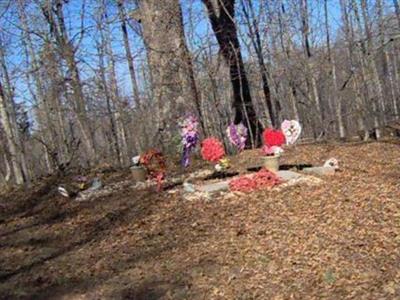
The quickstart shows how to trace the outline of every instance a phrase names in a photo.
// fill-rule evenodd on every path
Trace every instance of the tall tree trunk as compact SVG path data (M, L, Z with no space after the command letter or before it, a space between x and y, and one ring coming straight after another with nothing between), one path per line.
M309 25L309 21L308 0L300 0L300 9L302 28L302 35L304 52L305 56L306 76L306 80L307 86L308 96L315 106L315 111L317 115L317 126L322 128L323 124L323 118L320 100L319 94L313 68L311 46L310 47L309 36L310 30Z
M257 147L261 142L261 135L262 127L258 119L252 102L249 85L240 49L240 45L237 35L236 25L234 21L235 14L234 10L235 0L202 0L207 8L211 25L215 34L217 40L222 54L230 70L230 77L234 95L233 106L235 112L234 123L243 122L247 127L250 133L252 145Z
M372 106L373 122L374 131L377 139L381 138L380 121L380 116L384 108L381 83L378 77L374 59L368 57L368 53L372 53L372 37L369 28L369 18L367 14L364 0L361 0L361 7L363 15L365 35L367 43L366 44L362 35L360 42L361 51L358 51L360 62L360 69L363 83L365 87L366 98L366 102ZM358 6L355 0L351 0L352 7L357 27L360 34L363 34L363 28Z
M400 115L399 116L400 94L400 75L399 77L400 68L398 67L397 56L398 51L396 50L400 48L395 45L394 46L395 51L394 49L392 56L391 63L391 67L393 75L394 80L393 84L396 91L396 96L394 100L393 106L398 109L396 110L397 114L394 118L398 119Z
M50 28L50 32L55 40L59 51L66 64L71 77L71 83L74 99L74 105L73 105L77 118L78 125L80 130L87 155L88 161L92 161L97 162L97 155L95 149L94 138L89 125L86 109L86 106L79 72L75 56L76 49L69 38L65 25L63 10L63 0L48 0L41 5L42 12Z
M270 86L268 80L269 76L268 71L266 65L264 61L264 57L262 48L262 44L259 30L259 26L255 16L252 0L246 0L248 1L241 0L242 10L246 20L246 24L248 28L252 45L256 54L260 73L263 85L263 91L266 103L272 126L274 127L278 126L278 108L275 113L273 106ZM280 100L276 99L276 107L279 108L280 106L279 101Z
M36 93L35 97L37 100L36 117L41 134L41 138L43 138L43 149L45 156L45 160L48 173L53 173L55 165L60 163L52 160L55 156L62 158L59 160L63 161L63 155L59 141L57 132L64 130L61 128L56 128L51 119L51 111L52 109L47 100L43 88L43 84L40 75L40 67L33 45L30 32L29 32L27 19L24 4L22 0L18 0L18 12L23 32L23 36L22 43L26 49L29 60L29 65L31 65L33 71L28 72L28 76L33 78ZM58 155L53 155L55 151Z
M342 12L342 17L344 25L344 29L346 40L346 46L348 57L350 64L350 76L353 77L352 83L355 91L355 105L357 112L357 120L358 130L364 134L364 140L368 139L369 134L366 123L364 111L365 109L365 104L361 97L362 92L361 92L359 83L358 76L355 72L354 67L355 66L354 59L354 38L352 30L350 21L350 17L347 6L348 6L348 2L345 0L340 0L340 4Z
M21 158L23 158L23 154L21 150L21 143L17 130L17 124L15 124L15 111L13 107L13 103L9 103L9 100L4 91L2 83L0 81L0 120L5 133L6 138L12 167L15 179L16 184L20 185L26 182L26 174L24 174L23 167L21 163Z
M24 182L29 184L31 177L30 171L28 168L25 150L25 146L18 127L17 120L17 114L14 99L14 88L12 85L7 66L5 56L3 45L0 39L0 73L2 73L4 80L4 85L0 87L0 92L2 95L5 110L7 114L8 119L8 123L10 127L12 136L12 140L14 144L17 148L17 160L20 165L22 172Z
M125 52L125 56L127 60L130 77L131 80L132 92L136 109L133 111L132 115L134 119L140 118L142 115L143 111L142 111L140 94L136 76L136 71L130 45L127 24L127 16L125 10L124 4L124 0L117 0L118 15L121 23L121 29L122 33ZM142 148L141 135L138 135L134 137L133 143L136 149L139 153L142 152Z
M57 143L60 147L59 151L56 155L56 160L60 171L63 171L65 164L69 161L73 151L71 148L71 144L68 135L67 116L65 112L65 107L63 102L63 98L67 99L67 103L73 103L73 100L69 100L70 96L67 89L61 67L62 62L59 60L59 56L55 46L50 41L46 41L38 59L41 63L41 67L40 74L36 74L40 77L43 91L45 95L45 101L50 109L49 118L52 119L56 131Z
M326 29L326 40L327 44L328 60L330 66L333 86L332 96L335 108L335 112L339 133L340 139L344 139L346 135L345 130L343 119L342 110L342 98L339 93L337 79L336 68L336 64L334 55L331 50L330 33L329 27L328 6L328 1L324 0L325 27Z
M127 60L132 88L132 94L134 98L136 105L140 107L140 100L139 89L136 78L136 73L130 45L128 31L126 21L126 15L124 7L124 0L117 0L118 13L119 19L121 23L121 28L123 39L125 52L125 56Z
M385 45L385 31L383 9L383 4L382 0L376 0L376 5L378 17L379 37L380 50L379 48L380 60L377 61L380 62L383 75L382 77L382 81L385 88L383 89L387 92L383 96L387 99L391 99L392 109L393 107L393 113L394 117L398 117L398 109L396 101L396 96L394 84L394 81L391 70L391 61L390 63L388 52ZM387 117L387 108L383 113L384 117Z
M294 119L299 121L300 117L298 105L297 100L297 91L295 83L292 77L291 71L289 67L289 63L292 59L291 54L291 42L290 37L287 36L286 31L286 23L284 19L283 19L286 13L285 7L283 1L279 0L278 15L279 39L281 49L284 54L284 61L285 59L284 67L284 71L287 78L289 87L289 91L287 92Z
M124 113L121 105L116 72L115 59L112 48L111 43L111 34L108 25L109 20L108 19L105 2L102 0L102 20L104 24L105 37L103 34L103 45L108 58L109 65L108 70L110 82L110 86L111 98L113 101L114 106L116 110L115 113L115 123L117 132L119 153L119 163L123 166L129 163L126 131L123 120L124 118Z
M199 116L201 126L204 130L200 101L195 81L191 59L185 40L181 8L178 0L165 1L151 0L139 0L139 12L136 18L140 17L143 27L143 35L147 49L148 58L152 81L153 96L156 102L157 108L157 113L155 119L158 141L164 146L170 143L171 137L178 129L177 119L181 118L184 114L191 111L196 112Z
M106 74L106 70L104 61L105 59L104 41L102 40L100 44L97 45L97 48L99 60L99 68L100 84L100 88L104 94L105 99L106 103L107 114L110 122L111 136L111 143L110 143L112 151L116 154L116 160L120 166L120 158L121 156L118 141L118 136L116 127L116 123L114 111L107 81Z

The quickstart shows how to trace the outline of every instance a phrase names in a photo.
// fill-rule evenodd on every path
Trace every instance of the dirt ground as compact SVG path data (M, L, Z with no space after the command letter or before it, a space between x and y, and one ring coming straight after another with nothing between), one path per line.
M157 193L152 189L140 191L124 189L92 201L79 202L59 196L54 189L56 183L49 179L29 191L18 191L0 195L0 299L334 299L400 299L400 143L390 143L301 145L285 152L284 163L302 163L321 164L330 157L337 157L342 170L332 177L323 178L323 184L316 186L296 185L280 191L261 191L250 194L231 194L208 201L186 201L181 194ZM249 162L258 153L247 151L234 159L237 164ZM110 174L109 181L126 180L129 174Z

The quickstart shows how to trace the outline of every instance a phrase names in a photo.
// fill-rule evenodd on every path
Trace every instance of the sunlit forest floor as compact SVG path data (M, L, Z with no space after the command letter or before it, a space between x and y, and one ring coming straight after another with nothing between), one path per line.
M323 183L317 186L296 185L280 190L259 191L249 194L228 194L209 201L200 200L188 201L179 193L156 193L153 189L141 191L125 189L92 201L77 201L60 196L55 192L56 183L49 179L29 191L0 195L0 299L306 299L310 298L345 299L400 299L400 142L369 143L304 145L285 152L284 163L308 163L319 165L332 156L339 160L341 170L332 177L322 177ZM247 151L236 158L236 163L249 161L257 152ZM129 172L111 174L105 183L126 179Z

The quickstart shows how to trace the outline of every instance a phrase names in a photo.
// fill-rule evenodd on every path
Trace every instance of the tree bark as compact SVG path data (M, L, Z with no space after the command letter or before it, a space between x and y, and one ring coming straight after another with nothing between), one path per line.
M86 110L86 106L79 72L75 56L75 48L68 36L65 24L63 12L63 0L48 0L41 5L42 12L49 26L50 32L54 39L58 47L59 52L65 61L71 77L71 83L74 99L74 109L77 116L77 122L80 130L87 155L88 163L93 160L96 164L97 156L95 149L94 139L89 124Z
M139 89L136 78L136 73L130 45L128 31L126 21L126 15L124 7L124 0L117 0L118 13L121 24L121 28L123 39L125 51L125 55L127 60L132 88L132 94L134 98L136 105L140 107L141 102L140 101Z
M324 0L324 13L325 17L326 39L327 45L328 61L330 66L333 86L332 96L333 100L333 104L335 107L335 113L338 127L339 135L340 139L344 139L346 135L343 118L342 111L342 98L339 91L338 87L336 70L336 66L335 57L331 50L330 32L329 28L328 5L327 0Z
M157 108L157 113L155 117L157 140L164 146L170 143L172 134L176 133L178 129L178 125L176 121L181 118L190 111L197 113L199 117L202 129L204 130L200 100L197 90L193 70L191 58L185 40L181 8L178 0L165 1L151 0L141 0L139 3L140 13L138 14L143 27L143 36L146 44L152 83L153 95Z
M361 76L364 87L364 91L366 98L366 103L368 103L372 106L373 124L375 134L377 139L380 139L381 135L380 124L380 116L384 108L381 83L378 77L375 62L373 58L368 57L368 53L373 52L372 46L371 33L369 29L369 18L367 14L364 0L361 0L361 6L364 22L364 28L367 44L362 34L361 36L360 45L361 51L358 51L360 62L360 66ZM358 31L361 35L363 32L363 28L358 6L355 0L352 0L351 2L354 15ZM373 84L368 84L373 81Z
M115 110L114 115L115 122L117 135L117 141L118 151L119 157L118 157L120 165L123 166L129 164L127 141L126 131L123 120L124 114L121 104L116 72L115 59L111 45L111 34L108 25L109 20L108 19L105 2L102 0L101 7L101 20L104 25L104 30L105 36L102 32L103 45L105 52L108 57L108 70L110 85L111 98L113 102Z
M282 52L284 53L284 71L286 76L288 80L289 89L287 93L292 111L293 119L300 121L300 117L298 105L297 100L297 91L295 83L292 77L291 71L289 67L289 64L292 59L291 52L291 45L292 43L290 37L287 36L285 22L283 18L285 16L286 12L284 4L281 0L279 1L278 16L279 40Z
M259 26L255 16L253 4L251 0L246 1L242 0L241 1L242 10L244 14L249 32L252 45L256 54L263 87L263 91L272 127L278 127L278 108L275 113L273 106L270 85L268 81L269 75L265 62L262 48L262 44L259 30ZM276 99L276 108L280 107L279 101L280 100ZM247 7L245 3L245 2L247 2Z
M230 70L230 78L233 90L233 107L235 111L234 123L237 124L241 122L248 128L250 134L252 146L258 146L261 142L261 137L262 127L258 119L252 102L249 85L244 66L243 59L241 54L239 41L237 35L236 25L234 19L235 14L234 12L235 0L202 0L207 8L209 19L219 45L222 54Z
M383 4L382 0L376 0L376 5L378 17L379 37L379 42L380 46L379 48L380 60L382 72L382 81L384 88L385 93L384 94L385 99L391 99L390 103L391 102L393 110L393 114L395 118L398 116L398 109L396 101L396 96L394 84L394 81L391 70L392 69L391 64L389 57L388 52L385 45L385 29L383 9ZM383 116L387 118L387 108L386 111L383 111Z
M308 0L300 0L300 9L302 28L302 35L304 52L305 56L306 74L306 80L307 86L308 96L315 106L315 111L317 115L317 119L318 121L317 126L322 128L324 119L322 113L320 99L316 81L314 74L312 60L312 55L311 48L309 40L309 31L310 33L309 23Z
M23 154L21 150L21 146L17 129L15 122L15 111L13 107L13 103L9 103L8 98L4 92L3 86L0 81L0 120L5 133L9 152L10 156L11 163L16 184L21 185L26 182L26 174L24 172L21 162L21 158L23 158Z
M342 17L344 25L344 29L346 40L346 47L349 61L350 65L349 70L352 78L352 83L354 88L355 96L355 105L357 112L357 120L358 130L364 134L364 140L367 140L369 136L365 118L365 104L361 97L362 91L361 93L360 86L358 76L355 71L354 54L354 39L350 22L350 18L347 6L347 0L340 0L340 4L342 12Z

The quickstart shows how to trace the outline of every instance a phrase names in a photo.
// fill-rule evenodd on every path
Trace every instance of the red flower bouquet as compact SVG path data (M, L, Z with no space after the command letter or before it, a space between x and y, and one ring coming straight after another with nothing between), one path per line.
M281 146L285 143L285 136L281 130L276 130L268 128L264 130L263 135L264 145L262 149L263 154L269 156L275 155L279 154L283 152L283 150Z
M281 147L285 142L285 136L281 130L276 130L268 128L264 130L263 134L264 144L270 147L274 146L278 146Z
M208 138L204 140L203 140L201 144L201 152L202 158L210 162L217 162L221 160L225 155L225 153L224 148L222 144L218 139L214 138Z

